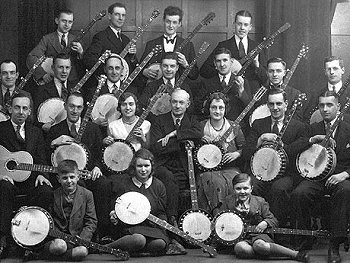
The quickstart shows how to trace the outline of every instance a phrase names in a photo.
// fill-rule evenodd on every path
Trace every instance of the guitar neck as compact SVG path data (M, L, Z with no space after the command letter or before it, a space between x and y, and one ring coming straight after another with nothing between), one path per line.
M350 81L350 74L346 79L339 91L337 93L339 97L341 97L349 85Z
M326 237L330 235L328 231L321 231L307 230L299 229L279 228L269 228L264 231L264 233L278 234L295 235L315 236L324 236ZM246 232L253 233L259 233L255 231L255 226L247 226L246 228Z
M82 78L71 91L71 93L77 92L80 91L81 88L92 75L103 62L100 58L91 69L85 73L85 74Z
M147 219L156 224L179 236L185 239L189 242L200 247L207 253L212 257L215 257L217 254L216 249L212 247L204 244L204 243L197 240L192 237L184 232L177 228L176 228L165 221L156 217L156 216L153 215L151 213L147 218Z
M192 148L190 147L186 147L187 153L188 164L189 178L190 190L191 200L192 210L199 210L198 199L196 185L194 170L193 158L192 153Z
M80 245L84 246L88 248L95 249L102 252L110 254L112 254L117 257L117 260L128 260L129 256L128 252L113 248L102 245L101 245L97 243L82 239L79 237L66 234L56 229L50 229L49 231L49 235L58 238L65 240L67 242L71 243L75 245Z
M291 78L295 71L301 59L302 58L298 56L294 62L291 68L286 75L286 76L281 86L282 89L284 90L287 86L291 79Z

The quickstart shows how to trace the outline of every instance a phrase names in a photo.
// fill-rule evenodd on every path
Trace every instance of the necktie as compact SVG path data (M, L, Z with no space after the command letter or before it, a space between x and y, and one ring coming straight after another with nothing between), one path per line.
M275 121L272 127L272 133L274 133L278 135L279 133L278 125L278 121Z
M115 94L118 89L117 85L115 84L113 84L112 89L112 93Z
M72 137L75 138L79 135L78 134L77 132L75 123L72 123L70 132Z
M336 88L333 84L332 88L333 92L336 92Z
M25 142L24 138L21 136L20 131L21 127L22 126L18 125L16 127L16 135L17 139L21 142Z
M245 55L245 51L242 41L242 39L240 39L239 46L239 57L240 59L244 57L246 54Z
M225 79L226 79L226 75L223 75L223 77L221 83L222 88L225 89L227 86Z
M168 45L169 43L174 44L176 37L176 36L172 39L166 38L168 37L163 36L163 37Z
M178 129L180 126L180 120L181 119L177 118L176 117L175 124L176 129Z
M61 83L61 97L65 102L68 96L68 91L65 85L65 83L63 80Z
M174 88L170 80L168 79L167 83L166 83L170 90L171 89L172 90Z
M140 188L140 191L143 192L146 190L145 185L143 182Z
M7 105L6 104L10 99L10 91L8 87L4 95L3 102L3 106Z
M325 130L327 135L329 133L331 129L331 125L330 122L325 122Z
M66 43L66 39L65 34L62 34L61 41L61 46L64 48L66 48L67 44Z

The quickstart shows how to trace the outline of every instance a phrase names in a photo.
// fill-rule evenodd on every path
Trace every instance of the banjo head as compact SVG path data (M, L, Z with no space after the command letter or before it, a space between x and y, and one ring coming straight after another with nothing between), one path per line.
M146 196L140 193L136 192L127 192L122 195L116 200L115 207L115 211L118 218L119 219L126 224L135 225L140 223L147 219L149 215L151 210L151 206L149 201Z
M117 110L118 103L118 99L114 96L111 94L104 94L100 96L99 96L96 101L92 111L91 116L92 121L100 125L102 121L106 121L109 123L120 118L121 113Z
M38 121L42 123L48 123L54 121L53 125L57 124L66 119L67 115L66 111L64 107L64 101L60 98L50 98L41 103L38 109L38 114L37 112Z
M187 234L195 239L200 241L203 242L207 241L210 238L211 234L211 218L209 214L202 210L195 211L191 210L189 210L182 215L179 221L180 222L179 226L181 230L182 230Z
M215 217L212 224L212 230L214 238L220 243L228 246L236 244L240 240L244 233L244 225L243 221L240 216L235 213L231 211L223 211L218 214Z
M45 240L49 233L49 231L53 226L53 221L49 213L45 210L39 207L30 206L28 207L22 207L19 211L14 217L11 222L11 229L13 238L17 244L23 247L32 247L40 244Z
M9 119L11 118L6 114L2 112L0 112L0 122L7 121Z
M268 104L262 104L255 109L250 116L249 121L250 126L252 127L253 122L257 119L261 119L266 117L271 116L270 110L269 109L267 105Z
M162 76L162 72L161 70L160 63L154 63L152 64L147 68L153 70L157 70L157 78L156 76L155 80L159 80Z
M217 145L212 143L207 143L209 144L204 144L199 146L195 148L194 153L194 159L200 170L207 171L214 171L220 169L222 165L223 153L224 152L222 148Z
M131 143L128 142L124 140L118 139L112 144L104 148L103 153L103 162L106 167L108 170L121 173L127 170L129 167L135 152L135 150Z
M62 145L56 148L54 152L52 153L51 158L52 165L57 167L60 162L66 159L68 159L76 161L78 166L78 170L84 170L88 162L89 157L89 153L87 149L81 144L80 144L73 142L71 144L67 145Z
M319 109L317 109L317 110L313 112L310 118L310 124L311 124L322 121L323 119Z
M158 99L154 105L153 106L151 110L152 113L157 116L160 115L165 114L171 111L171 102L170 104L171 95L168 93L163 93ZM152 98L151 101L153 98L152 96ZM157 96L156 94L155 96Z

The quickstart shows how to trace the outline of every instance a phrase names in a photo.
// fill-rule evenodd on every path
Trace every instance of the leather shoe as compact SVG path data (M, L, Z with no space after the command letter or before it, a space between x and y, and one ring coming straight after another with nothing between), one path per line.
M297 253L296 260L300 262L309 263L310 261L310 256L308 252L306 251L300 251Z
M341 261L340 255L339 253L339 249L335 249L329 248L328 253L328 263L340 263Z

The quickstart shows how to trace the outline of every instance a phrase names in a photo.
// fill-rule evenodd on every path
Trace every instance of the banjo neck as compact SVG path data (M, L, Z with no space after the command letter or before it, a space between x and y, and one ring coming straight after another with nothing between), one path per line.
M128 53L129 48L138 41L138 40L144 32L149 26L154 19L158 17L160 13L159 10L155 9L154 9L151 16L147 22L146 24L139 28L137 32L133 38L128 43L120 54L120 57L125 58L125 57Z
M189 242L197 246L201 247L204 251L210 255L210 257L215 257L217 254L216 249L197 240L192 237L186 233L175 227L171 225L165 221L151 214L149 214L147 218L147 219L156 224L179 236L183 238Z
M80 143L82 138L82 136L86 130L87 124L91 116L92 110L99 95L100 91L102 87L106 81L107 77L105 75L101 75L99 81L98 85L96 88L95 92L91 101L90 102L86 111L83 119L80 126L77 137L74 139L79 143Z
M129 86L132 82L137 76L140 72L155 54L159 52L162 48L161 45L156 45L156 47L152 49L152 50L144 59L134 70L125 81L123 81L119 89L115 91L114 95L119 101L119 99L122 94Z
M194 170L193 158L192 153L192 145L187 141L185 145L186 150L187 152L188 166L189 178L190 190L191 200L192 210L197 211L199 210L198 199L196 185Z
M346 79L342 86L337 93L338 96L341 97L349 85L350 81L350 74Z
M191 40L201 29L203 26L208 24L214 19L215 15L215 13L214 12L210 12L194 29L188 36L174 51L175 52L181 52L181 51Z
M121 261L128 260L129 258L129 253L126 251L122 251L122 250L109 247L93 242L86 240L83 239L77 236L73 236L62 232L56 229L50 229L49 231L49 235L58 238L65 240L67 242L71 243L75 245L80 245L106 253L111 254L117 257L117 261Z
M107 58L111 55L111 51L110 50L106 50L100 57L93 67L88 71L85 74L82 78L71 91L71 93L78 92L85 83L92 75L102 63L104 63Z
M315 236L326 237L330 236L330 234L328 231L324 230L316 230L318 231L312 230L297 229L281 228L269 228L264 231L264 233L278 234L295 235ZM255 226L247 226L245 230L246 232L253 233L259 233L255 231Z

